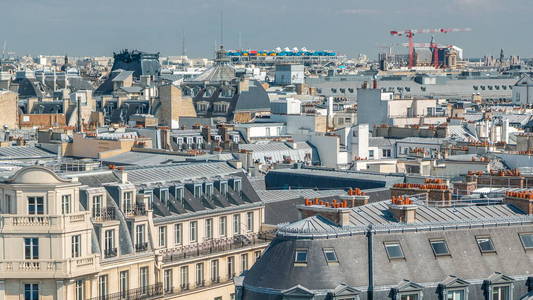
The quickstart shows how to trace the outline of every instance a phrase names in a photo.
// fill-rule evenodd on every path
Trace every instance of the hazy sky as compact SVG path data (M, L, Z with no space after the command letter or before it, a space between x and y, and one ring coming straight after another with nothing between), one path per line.
M277 47L306 47L310 49L330 49L352 56L363 53L376 57L377 46L405 42L403 38L389 37L389 30L412 28L471 27L473 32L444 34L436 35L437 41L444 44L455 44L465 49L465 56L474 57L499 54L499 49L504 48L506 55L517 55L533 57L533 0L282 0L43 0L0 0L0 47L6 39L8 51L15 51L19 54L111 55L113 51L125 48L160 52L164 55L177 55L181 53L182 30L185 32L187 54L194 57L203 56L212 57L214 48L220 37L220 11L224 16L224 43L227 48L238 48L240 32L243 48L271 49ZM429 42L431 35L425 34L414 37L417 42Z

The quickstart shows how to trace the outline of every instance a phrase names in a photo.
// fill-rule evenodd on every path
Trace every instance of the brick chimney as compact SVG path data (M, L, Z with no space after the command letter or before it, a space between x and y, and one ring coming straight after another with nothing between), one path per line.
M391 202L388 206L389 206L389 210L397 221L402 223L411 224L416 222L416 215L418 206L408 197L400 196L393 196Z
M336 224L341 227L350 226L350 215L351 209L348 207L346 202L337 202L337 200L333 200L333 202L326 202L315 198L315 200L305 199L305 204L297 206L300 215L300 219L302 219L318 215L328 219Z
M533 215L533 190L527 190L523 191L507 191L504 200L504 204L511 204L519 209L523 212L529 215Z

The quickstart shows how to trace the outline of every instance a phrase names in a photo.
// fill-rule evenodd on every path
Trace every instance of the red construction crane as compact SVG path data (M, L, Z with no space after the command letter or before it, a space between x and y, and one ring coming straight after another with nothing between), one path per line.
M395 30L389 32L393 36L405 36L409 39L408 43L409 47L409 62L408 67L411 68L414 66L414 41L413 39L415 34L426 33L441 33L458 32L462 32L471 31L471 29L469 28L457 29L459 28L441 28L437 29L417 29L399 30L401 31Z

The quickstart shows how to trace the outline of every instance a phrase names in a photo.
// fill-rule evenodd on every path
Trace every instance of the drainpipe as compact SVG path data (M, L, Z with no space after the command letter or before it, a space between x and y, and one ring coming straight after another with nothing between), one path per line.
M366 233L368 244L368 282L367 299L369 300L373 300L374 298L374 262L373 255L374 245L373 247L374 242L373 239L374 239L373 235L375 234L373 230L373 226L369 225L367 229L367 233Z

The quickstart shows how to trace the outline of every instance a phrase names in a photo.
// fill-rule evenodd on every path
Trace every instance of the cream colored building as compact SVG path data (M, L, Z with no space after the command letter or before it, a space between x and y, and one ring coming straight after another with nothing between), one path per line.
M21 169L0 185L0 300L25 299L148 299L153 298L230 300L234 295L233 277L250 268L268 243L261 230L264 219L264 206L243 173L224 162L214 162L158 167L136 168L129 170L106 170L64 175L59 175L43 167L29 167Z
M0 105L2 113L0 115L0 126L5 127L12 129L18 128L18 96L16 93L5 91L0 91Z

